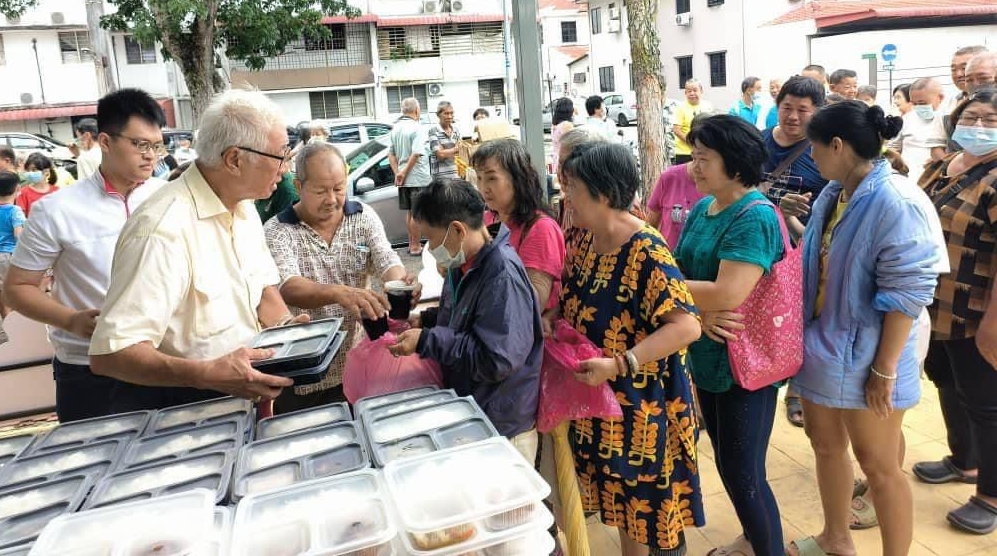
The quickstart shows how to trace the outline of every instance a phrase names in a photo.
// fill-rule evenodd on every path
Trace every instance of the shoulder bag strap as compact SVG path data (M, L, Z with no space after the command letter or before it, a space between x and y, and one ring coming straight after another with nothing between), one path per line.
M723 232L719 237L722 239L737 220L750 209L756 205L767 204L774 207L776 206L766 199L764 200L756 200L749 203L739 211L729 223L728 223ZM718 253L721 241L716 241L714 254Z
M772 176L779 176L788 171L792 164L798 160L811 144L810 139L805 139L769 174Z
M997 160L993 160L988 163L978 165L965 174L956 185L950 187L946 193L933 202L939 212L957 195L965 188L979 180L997 166Z

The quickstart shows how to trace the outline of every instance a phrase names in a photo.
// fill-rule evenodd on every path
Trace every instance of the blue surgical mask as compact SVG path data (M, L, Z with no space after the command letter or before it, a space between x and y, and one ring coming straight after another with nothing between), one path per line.
M935 116L935 111L931 105L914 105L913 108L914 112L922 119L925 121L932 121Z
M447 231L439 246L431 249L430 253L436 260L438 265L443 268L448 269L456 268L462 266L466 261L466 257L462 246L455 255L451 255L447 249L445 243L449 234L450 229L449 225Z
M43 171L26 171L24 174L26 181L33 184L37 184L42 182L43 178Z
M984 156L997 150L997 128L990 128L979 126L956 125L956 126L951 138L954 142L958 143L965 151L970 153L975 156Z
M762 100L763 96L761 92L757 92L753 93L751 98L754 103L758 103Z

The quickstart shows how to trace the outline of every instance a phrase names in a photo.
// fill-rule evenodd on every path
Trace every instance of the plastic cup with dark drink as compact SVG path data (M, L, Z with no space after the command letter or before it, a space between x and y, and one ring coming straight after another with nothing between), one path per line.
M368 337L373 341L376 341L389 331L388 315L383 315L379 318L375 319L362 318L362 324Z
M390 310L389 315L391 319L398 320L407 320L410 314L414 291L417 285L413 284L409 284L403 281L397 280L395 281L390 281L385 284L385 291L387 295L390 306Z

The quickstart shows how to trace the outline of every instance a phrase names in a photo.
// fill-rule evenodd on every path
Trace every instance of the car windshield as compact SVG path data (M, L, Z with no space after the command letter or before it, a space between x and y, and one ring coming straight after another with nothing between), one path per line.
M350 172L352 172L364 164L368 160L386 147L386 142L379 140L373 140L358 148L347 155L346 159Z
M58 146L64 147L67 145L66 144L53 137L46 135L39 135L40 138L41 136L44 140L54 144Z

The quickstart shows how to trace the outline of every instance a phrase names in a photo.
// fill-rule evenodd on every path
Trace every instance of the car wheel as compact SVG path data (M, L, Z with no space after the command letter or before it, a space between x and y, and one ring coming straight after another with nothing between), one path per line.
M619 113L617 118L619 127L624 127L628 126L628 121L626 117L623 113Z

